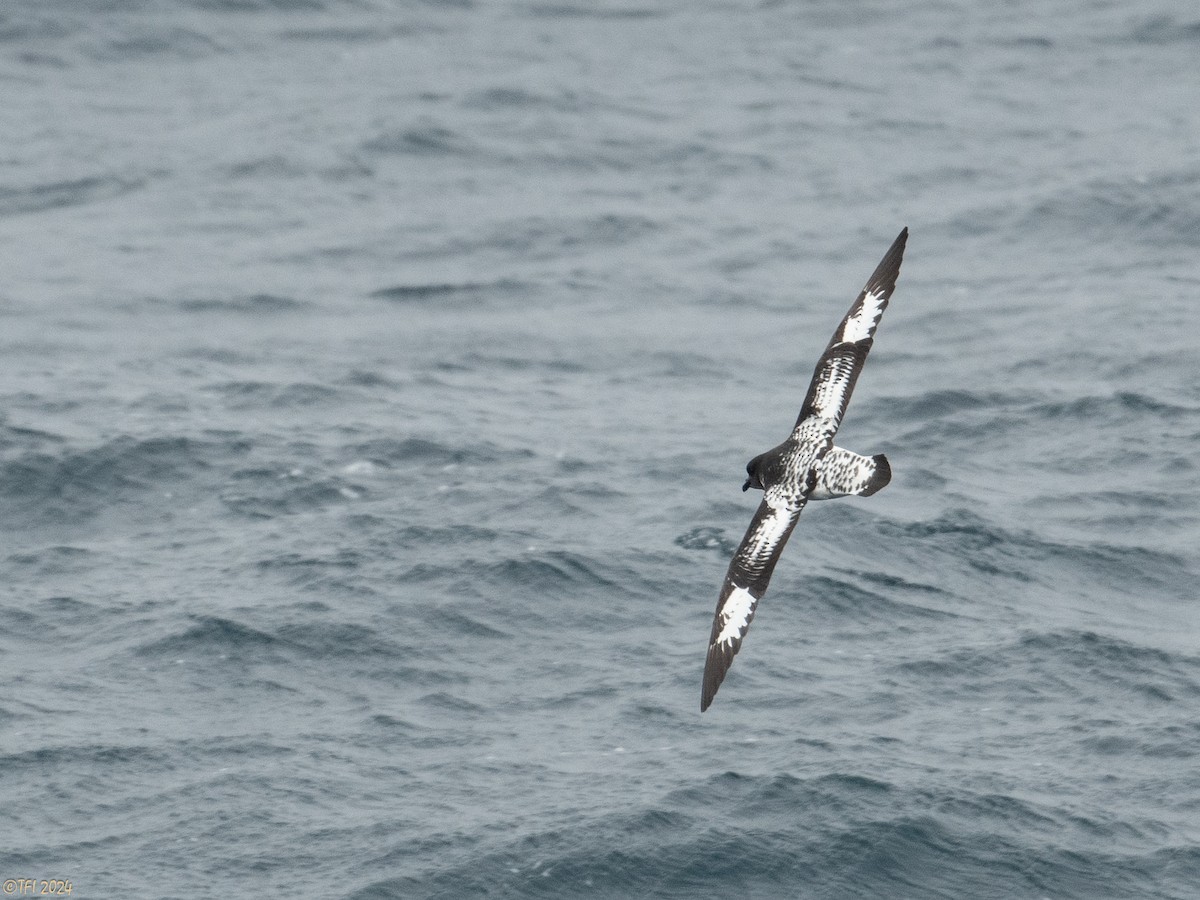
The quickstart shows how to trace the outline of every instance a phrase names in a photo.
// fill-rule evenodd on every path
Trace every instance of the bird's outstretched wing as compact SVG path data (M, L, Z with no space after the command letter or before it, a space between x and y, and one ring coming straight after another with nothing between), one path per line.
M704 672L701 711L706 710L711 703L739 648L752 620L759 600L766 590L779 556L803 509L803 503L797 508L771 506L764 497L730 564L721 592L713 622Z
M873 343L873 335L895 287L908 235L907 227L900 233L867 282L864 288L839 325L816 367L807 395L797 420L797 426L809 417L814 416L833 420L835 430L839 426L868 353Z

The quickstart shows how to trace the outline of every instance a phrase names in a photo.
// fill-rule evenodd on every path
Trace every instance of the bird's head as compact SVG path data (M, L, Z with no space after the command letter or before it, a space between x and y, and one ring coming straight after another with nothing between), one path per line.
M765 490L761 475L761 464L764 454L760 454L748 462L746 466L748 477L742 488L744 492L752 487L761 490Z

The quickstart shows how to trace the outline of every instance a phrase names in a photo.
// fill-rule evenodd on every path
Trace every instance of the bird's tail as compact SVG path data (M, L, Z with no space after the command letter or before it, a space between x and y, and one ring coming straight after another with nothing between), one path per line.
M814 500L830 499L849 495L870 496L878 492L890 482L893 473L885 455L864 456L833 446L821 461L817 484L809 499Z

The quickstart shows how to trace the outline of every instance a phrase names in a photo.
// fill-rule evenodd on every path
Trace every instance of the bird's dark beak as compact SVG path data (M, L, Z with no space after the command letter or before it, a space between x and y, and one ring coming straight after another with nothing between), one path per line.
M751 486L751 479L748 478L744 484L742 488L743 492L746 492Z

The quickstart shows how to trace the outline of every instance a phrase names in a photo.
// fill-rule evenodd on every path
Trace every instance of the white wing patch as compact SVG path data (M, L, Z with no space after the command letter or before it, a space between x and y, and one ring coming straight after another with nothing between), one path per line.
M728 596L720 612L721 629L712 643L719 644L737 644L745 634L753 617L758 601L746 588L736 586Z
M864 296L861 305L852 316L847 317L840 341L853 343L873 336L887 303L885 295L868 291Z
M809 402L806 409L810 416L817 416L829 421L833 432L837 430L847 394L857 375L864 354L851 342L841 342L828 351L810 389ZM808 419L804 417L797 422L797 427Z

